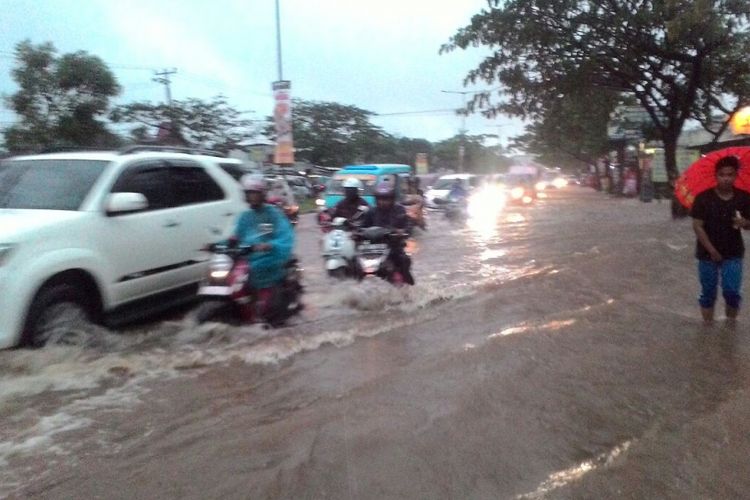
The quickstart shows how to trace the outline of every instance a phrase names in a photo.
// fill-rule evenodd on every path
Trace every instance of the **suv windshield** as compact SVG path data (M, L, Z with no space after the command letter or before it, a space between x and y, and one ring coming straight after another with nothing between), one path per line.
M108 162L99 160L57 160L6 160L0 163L0 208L25 209L78 210L85 197L106 166Z

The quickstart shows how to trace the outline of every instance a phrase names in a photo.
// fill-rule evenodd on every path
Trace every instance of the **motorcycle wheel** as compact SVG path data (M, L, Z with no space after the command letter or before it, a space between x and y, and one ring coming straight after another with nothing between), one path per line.
M200 304L194 312L194 316L196 323L200 324L208 322L215 322L226 323L232 325L239 325L239 319L231 303L221 300L210 300Z

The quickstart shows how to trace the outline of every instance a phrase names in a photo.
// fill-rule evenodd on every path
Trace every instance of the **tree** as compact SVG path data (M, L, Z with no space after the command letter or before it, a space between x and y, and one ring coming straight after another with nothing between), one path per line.
M225 97L220 94L209 100L191 98L184 100L173 100L171 107L167 104L155 104L148 102L137 102L116 107L109 116L114 123L128 123L137 125L131 132L131 137L134 141L141 142L155 136L158 129L171 126L171 133L183 138L185 142L199 147L226 152L239 146L242 141L255 137L258 131L251 120L242 117L243 113L229 105Z
M345 105L333 102L313 101L294 99L292 117L295 155L298 159L305 160L313 164L339 167L351 163L379 161L388 158L393 151L389 136L380 128L369 122L374 113L351 105ZM274 138L273 125L266 127L266 134L270 139Z
M618 104L623 101L618 93L603 91L591 93L586 88L582 91L572 92L564 98L554 99L545 104L544 110L537 120L526 126L526 133L513 139L513 147L538 154L537 160L541 163L576 170L594 163L610 150L607 132L607 127L610 115Z
M16 66L12 72L12 77L21 89L6 99L8 104L22 120L3 131L7 148L12 152L34 151L52 146L110 146L118 144L118 139L99 118L106 113L111 98L119 94L120 88L113 74L101 59L82 51L58 56L52 43L36 45L27 40L18 44L15 49Z
M417 153L424 153L431 157L433 150L433 144L429 141L425 139L418 139L403 137L390 136L385 139L389 144L389 156L383 160L388 162L406 164L410 165L415 164Z
M694 118L708 128L715 124L716 111L729 115L719 123L725 127L727 119L750 99L750 63L747 58L750 42L747 26L750 19L750 4L743 0L605 0L597 2L581 0L488 0L489 7L473 17L469 25L459 30L441 50L446 51L473 46L488 46L494 51L467 75L467 82L483 81L501 84L506 101L491 105L488 93L477 96L471 103L490 114L504 112L538 121L554 98L565 98L577 89L607 89L633 96L649 115L655 131L664 144L667 169L671 180L678 176L675 154L678 139L686 120Z
M484 142L488 135L482 134L478 135L467 135L463 137L458 135L434 144L431 162L434 169L448 169L455 170L458 164L459 147L463 144L465 149L464 158L464 167L467 172L478 173L488 173L495 172L508 165L508 159L501 154L500 148L484 146Z

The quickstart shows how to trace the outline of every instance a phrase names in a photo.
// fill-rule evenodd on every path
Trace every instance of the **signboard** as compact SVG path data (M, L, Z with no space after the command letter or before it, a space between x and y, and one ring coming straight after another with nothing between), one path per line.
M276 133L276 145L274 159L274 163L279 164L290 164L294 163L294 156L292 130L292 104L290 91L291 87L290 81L278 81L273 83L274 99L274 118Z
M428 158L426 153L417 153L416 156L415 166L417 175L423 175L428 173L429 166L428 163Z

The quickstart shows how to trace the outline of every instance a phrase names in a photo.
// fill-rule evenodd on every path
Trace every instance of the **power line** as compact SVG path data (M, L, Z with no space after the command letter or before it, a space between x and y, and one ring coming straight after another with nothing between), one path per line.
M398 116L420 114L426 114L451 113L455 113L459 111L458 109L435 109L433 110L407 111L403 112L380 113L376 113L373 115L379 117L394 116Z

